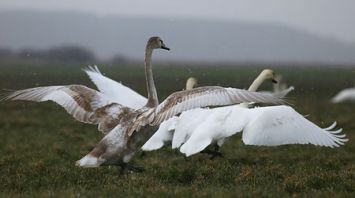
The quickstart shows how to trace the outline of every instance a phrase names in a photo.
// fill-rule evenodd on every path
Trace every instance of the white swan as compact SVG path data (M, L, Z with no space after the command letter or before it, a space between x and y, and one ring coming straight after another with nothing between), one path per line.
M172 141L172 148L176 148L180 146L190 134L188 133L194 130L192 129L209 116L208 114L205 114L204 110L200 109L193 109L183 113L180 117L175 117L161 124L160 127L156 133L143 145L142 150L146 151L150 151L159 149L167 142ZM250 87L248 91L255 91L260 85L264 80L269 80L275 83L274 74L273 70L265 69L260 74L254 81ZM179 132L174 134L174 132L177 122L179 122ZM240 104L244 106L249 106L246 104ZM288 93L291 90L287 90ZM287 93L283 94L286 95Z
M333 97L331 101L334 103L339 103L348 101L353 102L355 101L355 87L353 88L348 88L341 91L335 96Z
M224 143L225 139L239 132L243 131L243 143L251 145L260 145L273 146L287 144L313 144L323 146L333 147L344 144L347 140L344 135L337 135L343 130L332 131L336 125L336 121L328 128L322 129L306 119L292 108L288 106L284 106L262 107L250 109L243 108L243 105L235 105L233 106L216 108L214 109L195 109L182 113L175 126L175 131L173 139L172 147L177 148L181 146L180 151L186 155L189 156L200 152L213 142L220 146ZM259 84L254 82L256 86L251 86L249 90L257 88ZM294 89L291 86L289 90Z
M191 135L198 126L211 116L214 117L213 112L215 111L213 110L207 112L203 109L196 109L185 112L183 112L179 119L176 123L176 129L172 141L172 148L174 149L180 147ZM275 80L275 76L274 71L268 69L264 69L252 83L248 89L250 91L256 91L264 81L269 80L275 84L280 83ZM225 140L226 139L222 138L216 141L217 145L216 149L222 146ZM289 89L278 92L279 94L286 95L294 89L291 86ZM250 105L247 103L242 103L244 104L234 105L246 108ZM228 112L227 114L217 119L226 119L226 116L228 116ZM271 94L271 92L265 92L262 93Z
M181 147L179 150L187 156L195 154L201 151L213 142L229 137L239 132L243 131L242 138L243 142L248 145L269 146L275 146L289 144L312 144L320 146L335 147L342 145L349 140L345 138L345 134L340 135L341 130L332 131L336 125L335 121L330 127L323 129L309 121L299 114L292 108L288 106L282 106L262 107L250 109L244 108L238 106L224 107L207 110L204 113L211 115L193 129L190 136Z
M159 37L153 37L148 40L146 48L145 59L145 65L146 81L148 93L148 99L146 105L142 108L135 110L121 105L112 101L102 94L87 87L78 85L39 87L16 91L10 93L1 100L25 100L41 102L51 100L62 106L79 121L84 121L102 126L102 132L108 132L92 151L76 162L76 165L84 167L97 167L101 165L115 165L126 167L136 151L153 135L160 123L184 111L195 108L202 107L228 105L245 102L257 102L278 104L285 102L278 97L267 94L263 94L234 88L225 88L216 86L202 87L191 90L176 92L167 97L160 105L158 102L157 93L155 88L151 64L151 58L153 50L160 48L169 50Z
M278 93L283 91L289 88L286 87L288 87L286 83L284 82L283 77L279 74L277 75L275 75L275 81L276 79L277 83L273 84L273 91L274 93Z

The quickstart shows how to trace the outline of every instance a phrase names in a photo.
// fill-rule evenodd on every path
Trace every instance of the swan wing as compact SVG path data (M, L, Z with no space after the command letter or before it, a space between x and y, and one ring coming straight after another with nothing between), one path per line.
M244 143L248 145L257 145L274 146L288 144L311 144L330 147L336 147L343 144L348 141L345 137L345 134L339 134L343 129L333 130L336 124L335 123L330 127L323 129L306 119L292 108L288 106L274 106L272 107L262 107L249 110L253 111L252 116L253 117L244 129L242 137Z
M40 102L49 101L53 101L61 106L71 115L77 120L81 122L92 124L101 124L102 132L107 132L108 129L106 130L103 129L105 124L101 122L108 117L115 117L116 115L122 107L121 105L115 103L100 93L94 90L84 86L80 85L69 85L67 86L51 86L31 88L22 90L19 90L8 93L2 98L0 100L19 100Z
M176 123L179 118L175 116L160 124L159 128L149 140L142 146L142 150L146 151L150 151L159 149L164 146L164 143L168 141L171 141L172 139Z
M206 87L201 87L190 90L176 92L167 97L155 110L155 115L154 119L151 124L155 125L160 123L167 119L184 111L200 107L215 106L229 105L238 103L249 102L280 104L285 102L282 99L273 95L260 93L256 92L252 92L245 90L233 88L226 88L215 86L208 86Z
M128 87L105 76L100 72L97 66L88 66L88 67L84 69L84 70L91 80L97 87L100 91L103 94L114 101L115 102L127 107L134 109L138 109L142 107L146 104L147 100L147 99L133 90Z

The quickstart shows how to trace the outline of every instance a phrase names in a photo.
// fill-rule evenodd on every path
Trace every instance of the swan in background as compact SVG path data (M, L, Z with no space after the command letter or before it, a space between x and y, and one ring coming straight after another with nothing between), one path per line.
M259 91L262 93L276 94L278 93L287 92L287 90L292 90L295 88L292 86L288 87L286 83L284 81L282 75L278 74L274 76L274 79L276 83L273 84L273 89L272 93L271 91Z
M274 83L273 86L273 92L275 93L279 93L289 88L286 87L288 87L286 83L284 81L282 75L278 74L279 75L275 75L275 79L277 82L278 83Z
M160 124L159 128L149 140L142 146L142 150L145 151L149 151L156 150L164 146L164 143L172 140L175 125L178 119L178 116L175 116ZM196 85L197 87L197 79L193 77L189 77L186 83L186 90L192 90Z
M191 131L193 127L197 125L205 119L209 115L204 113L204 109L192 109L194 110L187 111L183 113L184 117L174 117L174 119L168 120L168 123L164 124L164 123L160 126L159 130L143 145L142 150L146 151L150 151L160 149L164 144L164 143L172 140L172 147L175 148L179 147L184 140L185 136L188 136L188 132ZM266 69L259 75L257 79L256 78L250 87L248 91L255 91L259 87L262 82L269 79L274 82L277 82L273 79L274 73L272 70ZM177 122L181 123L180 131L178 135L176 131L174 132L176 126L175 126Z
M194 108L212 106L220 106L246 102L253 102L279 104L285 101L276 96L232 88L226 88L215 86L200 87L195 89L176 92L167 97L160 105L158 99L153 77L151 62L152 51L159 48L169 50L159 37L151 37L148 41L146 46L145 61L145 67L146 81L148 93L148 100L144 107L137 110L127 107L112 101L99 92L86 87L78 85L58 86L39 87L11 92L5 96L2 100L24 100L41 102L50 100L56 102L64 108L79 121L84 120L90 123L99 123L99 125L105 125L107 130L111 128L93 150L76 162L76 166L87 167L97 167L103 165L115 165L134 170L138 170L128 164L136 152L154 133L160 123L180 113Z
M339 103L348 101L351 102L355 102L355 87L353 88L348 88L341 91L335 96L331 99L332 103Z
M205 122L205 120L212 116L213 118L214 109L194 109L189 111L181 113L180 119L176 122L175 131L172 141L172 149L178 148L190 137L196 128L200 125ZM274 71L269 69L264 69L257 77L252 83L248 89L248 91L256 91L261 85L264 81L269 80L275 84L278 83L275 78ZM216 143L215 147L215 151L208 150L204 153L212 154L212 158L217 155L222 155L218 151L223 144L226 138L220 138ZM294 89L291 86L290 88L282 92L283 96L287 95L291 91ZM235 105L241 107L248 108L250 104L246 103L241 103L243 104ZM227 112L226 115L216 119L226 119L226 116L228 116ZM270 92L265 94L271 94ZM232 106L228 108L234 108Z

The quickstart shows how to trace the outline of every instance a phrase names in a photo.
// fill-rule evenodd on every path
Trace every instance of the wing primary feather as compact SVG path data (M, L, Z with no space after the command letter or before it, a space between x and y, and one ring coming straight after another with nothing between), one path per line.
M329 127L325 128L323 128L324 130L329 131L335 128L337 123L335 120Z

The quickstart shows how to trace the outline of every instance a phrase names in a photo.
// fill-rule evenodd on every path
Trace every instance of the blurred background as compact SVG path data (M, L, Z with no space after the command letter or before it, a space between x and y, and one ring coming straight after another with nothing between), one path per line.
M293 65L305 64L320 65L342 65L351 66L355 64L355 26L353 22L355 2L350 0L345 0L338 2L327 0L315 0L311 1L303 0L288 2L280 0L272 0L263 2L252 0L229 0L221 1L215 0L173 1L157 0L147 1L131 0L119 1L115 0L95 1L91 0L61 1L35 0L2 0L0 4L0 53L1 61L24 60L36 60L41 61L85 64L102 62L113 63L121 63L125 61L137 61L142 62L146 40L151 36L156 35L160 36L172 50L171 53L161 53L155 58L162 61L212 63L264 64Z
M106 73L144 94L145 85L140 80L144 80L143 61L145 45L148 38L154 35L160 36L171 49L170 52L157 50L153 58L155 67L157 81L171 80L171 76L165 77L159 71L175 71L175 84L164 87L163 83L159 83L163 93L180 88L186 78L192 75L199 77L201 81L206 83L233 86L245 88L262 68L278 68L276 72L288 71L296 77L286 76L296 86L305 82L298 77L307 76L312 80L319 78L332 83L334 90L329 92L329 96L335 93L338 89L351 86L355 67L355 26L353 22L355 2L348 0L338 2L323 0L286 2L281 0L272 0L265 2L245 0L226 0L222 2L217 0L172 1L158 0L146 1L128 0L120 1L114 0L96 1L90 0L64 1L30 0L2 0L0 4L0 74L4 78L0 88L23 88L27 86L70 83L88 83L87 79L78 79L84 75L79 68L97 64ZM315 89L319 86L329 87L323 83L314 84L310 86L302 86L297 89ZM334 75L326 78L314 72L327 72ZM335 75L333 70L343 72L343 81L339 81L339 75ZM228 73L231 78L238 80L228 81ZM209 69L215 75L209 75ZM20 82L17 75L22 75ZM224 73L219 76L217 71ZM303 75L297 73L306 71ZM73 72L73 76L67 75ZM247 80L241 80L247 76Z
M10 102L0 101L0 197L15 195L52 196L56 194L74 196L112 196L112 194L144 196L151 193L184 197L213 195L218 198L230 193L241 195L264 195L284 196L298 194L311 197L315 194L321 197L334 195L348 197L355 192L355 121L354 103L333 104L329 101L342 89L354 86L355 64L355 0L299 0L295 1L275 0L262 1L252 0L180 0L176 1L158 0L141 1L137 0L0 0L0 96L4 89L23 89L38 86L80 84L95 88L82 69L89 65L97 65L106 76L123 83L146 97L146 89L144 73L144 52L147 39L152 36L160 36L171 51L155 50L153 57L153 71L160 101L173 92L184 89L186 79L191 76L197 77L200 86L213 85L241 88L247 88L263 69L270 68L283 77L284 82L296 87L287 99L300 114L321 127L327 127L335 120L350 140L346 145L335 149L298 145L276 147L259 147L245 146L238 136L225 144L222 150L226 157L218 160L209 160L201 155L187 159L168 148L142 156L137 155L136 160L148 168L144 174L129 174L118 180L116 167L107 167L96 169L78 169L73 163L93 147L102 137L96 127L77 122L59 106L53 103ZM272 84L266 81L260 89L272 91Z

